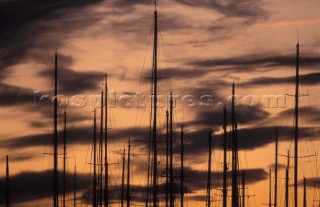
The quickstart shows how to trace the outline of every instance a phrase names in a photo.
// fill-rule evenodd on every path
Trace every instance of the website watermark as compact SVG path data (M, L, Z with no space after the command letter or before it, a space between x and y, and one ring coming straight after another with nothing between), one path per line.
M161 94L156 96L156 107L161 108L168 107L172 98L173 102L173 107L181 106L187 108L207 108L222 107L231 104L234 100L234 106L239 107L243 106L250 107L275 108L286 108L286 95L276 95L272 94L264 95L231 95L224 98L214 96L209 94L199 95L188 94L180 95L177 94L173 95L165 95ZM86 94L66 95L60 94L56 96L41 93L40 91L34 91L34 105L40 107L52 107L55 100L57 100L58 107L63 108L84 108L88 107L92 109L101 107L101 94ZM146 108L154 104L154 95L149 95L139 92L127 94L118 94L114 91L109 91L107 98L103 97L103 104L104 106L107 99L108 108Z

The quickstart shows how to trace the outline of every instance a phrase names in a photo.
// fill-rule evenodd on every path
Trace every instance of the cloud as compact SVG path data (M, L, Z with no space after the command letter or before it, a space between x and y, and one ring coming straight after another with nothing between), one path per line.
M49 133L36 134L24 136L7 138L3 138L2 143L2 147L9 149L14 149L30 147L48 146L52 146L53 132ZM139 129L131 128L123 128L125 129L111 130L109 132L109 140L117 140L117 142L124 141L122 142L127 143L129 136L133 140L139 140L144 142L148 141L148 140L149 128L137 128ZM67 144L87 144L91 143L93 139L93 135L92 126L84 126L69 128L67 128ZM63 133L61 129L58 133L59 143L61 146L63 138ZM139 145L142 143L137 142L133 142ZM99 136L99 131L97 131L97 136ZM100 126L98 121L98 126Z
M263 7L264 6L263 1L257 0L259 1L249 0L243 0L235 2L231 0L225 1L224 2L205 0L175 0L176 2L193 7L200 7L209 9L213 9L228 17L238 17L254 19L254 20L260 18L265 17L267 14Z
M224 2L205 0L173 0L177 3L181 5L189 6L194 8L198 8L213 9L227 17L238 17L250 19L254 20L262 18L266 18L267 14L266 10L263 8L264 2L260 0L256 1L252 0L243 0L235 2L231 0L224 1ZM145 5L154 6L154 1L143 0L127 1L123 0L119 0L112 3L118 7L132 7L138 5Z
M193 195L199 191L203 190L203 188L207 183L207 170L199 170L186 167L184 169L185 180L184 178L184 191L189 197ZM264 180L268 178L268 173L264 170L260 168L252 168L254 169L239 170L239 178L244 171L246 178L246 182L248 185L256 183ZM143 185L134 185L134 184L130 186L131 196L131 201L144 203L146 198L147 186ZM180 168L175 168L173 172L174 177L173 192L176 195L180 194L181 190L180 175ZM221 188L222 182L223 172L214 171L212 174L212 188ZM116 186L110 186L111 195L113 201L120 201L120 193L121 189L120 185ZM160 182L158 186L158 194L159 198L164 199L165 197L165 182ZM82 198L86 203L90 203L92 198L92 191L85 191L82 196ZM227 174L227 185L231 187L231 173L230 170ZM141 167L137 167L138 171L134 174L140 174ZM164 171L158 176L165 176ZM195 200L192 197L191 200ZM196 180L193 178L197 178Z
M287 168L287 165L279 163L278 164L278 169L279 171L284 170ZM274 172L275 170L275 163L274 163L270 165L269 166L268 168L273 170Z
M318 115L320 112L319 108L315 106L306 106L302 107L299 107L299 115L304 118L304 120L317 123L320 122L320 119ZM276 116L284 118L293 117L294 115L294 109L292 108L281 112Z
M99 87L102 88L101 84L102 80L102 73L98 72L78 72L71 69L65 67L63 64L67 66L71 65L72 61L71 57L63 55L59 55L58 83L58 93L61 94L66 95L70 94L75 95L85 91L93 91L100 92ZM0 83L0 106L25 105L26 107L31 104L34 104L36 100L35 99L35 90L18 86L11 85L4 83ZM39 72L38 75L43 78L53 81L54 77L54 69L47 69ZM41 62L42 61L49 65L48 62L52 62L52 66L54 62L53 55L50 59L49 56L35 56L35 60L36 59ZM53 89L49 92L44 89L43 94L53 95ZM48 58L51 61L47 61ZM61 62L62 66L59 66Z
M58 86L60 93L65 94L63 93L76 95L78 94L85 91L99 91L99 85L102 89L101 85L102 79L102 73L96 72L78 72L68 68L64 68L63 66L59 67L58 82ZM39 73L40 77L43 77L49 79L53 79L54 77L54 71L53 69L51 70L44 70Z
M19 1L3 0L0 5L0 12L1 16L0 29L2 31L0 35L0 48L2 48L0 54L0 71L2 75L4 70L8 73L7 68L18 63L24 62L32 59L32 55L28 52L34 48L38 48L38 50L47 51L47 49L53 49L61 46L71 31L77 31L81 28L88 26L93 22L98 20L97 15L86 15L86 19L82 18L85 13L89 14L91 11L84 9L89 5L102 2L98 0L58 0L54 2L47 0L37 1L39 0L17 0ZM57 33L62 33L58 35Z
M32 128L40 128L47 127L47 124L44 123L39 121L30 121L29 124Z
M135 47L136 43L147 43L149 38L151 44L152 39L153 23L153 13L141 14L141 12L137 13L132 12L124 13L121 17L117 18L111 18L108 23L109 24L103 25L97 30L95 34L102 35L110 34L114 35L123 34L123 38L129 38L131 47ZM193 29L194 25L187 21L177 14L173 13L164 13L166 14L159 13L158 21L159 37L160 38L164 37L162 35L170 31L170 35L185 33L186 29ZM134 13L136 15L127 15L130 13ZM125 2L131 2L130 0ZM127 7L123 9L128 9ZM134 39L134 42L131 40Z
M113 5L118 7L122 7L126 8L127 7L131 7L137 5L154 5L154 1L146 0L135 0L131 1L121 0L117 0L113 2Z
M51 169L46 171L42 171L38 172L28 171L22 172L18 174L12 175L10 177L10 188L11 202L16 203L35 200L51 196L52 190L52 179L53 175ZM84 190L88 183L88 175L77 173L77 190L79 191ZM68 186L73 186L73 173L67 171L66 175L66 179L68 182ZM0 186L5 186L5 179L3 176L0 180ZM0 194L4 195L5 188L0 188ZM59 178L62 179L62 174L63 173L59 172ZM70 194L70 187L68 190Z
M14 138L10 138L4 139L2 143L2 147L4 147L8 149L14 149L30 147L49 146L53 145L53 134L51 133L42 133L44 134L39 134L24 136ZM68 129L67 134L68 132L68 143L71 144L84 144L84 143L88 144L92 138L92 131L90 127L90 126L86 127L82 127L78 128ZM59 144L62 144L62 132L59 132Z
M187 65L196 67L205 68L213 68L214 71L230 71L243 72L263 70L269 70L272 68L277 69L280 67L294 67L296 62L294 54L283 55L269 56L265 54L259 54L257 55L248 55L236 57L228 58L213 59L209 59L190 61ZM311 68L317 69L315 67L320 65L320 57L316 56L304 55L306 56L301 57L301 66Z
M9 159L10 163L11 161L15 162L18 162L30 160L36 157L36 155L28 153L22 153L14 154L14 152L12 156L12 154L10 154ZM0 160L0 162L4 162L6 161L6 157L1 157Z
M320 187L320 178L316 177L312 177L314 178L306 178L307 187L309 187L319 189ZM299 180L299 182L298 182L300 186L303 186L304 180L302 179L303 180Z
M34 91L30 89L26 88L19 87L10 85L4 83L0 83L0 106L7 106L18 105L29 104L34 103Z
M215 108L205 109L201 109L197 112L195 118L194 116L194 121L189 122L187 125L196 125L208 128L214 126L212 127L222 126L223 122L223 111L222 107L213 107ZM236 117L238 124L241 125L260 122L266 119L270 116L270 113L266 111L261 107L255 107L244 105L235 108ZM228 112L228 119L230 123L231 117L231 109L229 109Z
M295 77L291 76L293 77L282 77L278 78L270 77L263 77L253 78L252 80L239 84L242 86L248 87L251 86L270 85L280 85L292 83L295 83ZM318 85L320 82L320 73L310 73L308 74L300 75L300 83L306 85Z
M254 127L256 128L240 129L238 133L239 139L239 148L242 149L252 150L253 149L264 146L268 144L271 144L275 142L275 127ZM292 140L294 133L294 127L290 127L280 126L278 127L279 133L279 141L288 141ZM300 140L307 139L313 139L311 138L314 133L314 129L312 128L306 127L302 127L298 130L300 130Z
M266 146L266 145L275 143L275 127L263 126L254 126L250 128L242 128L238 129L238 144L239 150L252 150ZM186 132L184 136L185 142L184 146L186 155L190 157L190 159L198 160L206 154L208 150L208 135L207 131L203 130L196 131ZM290 141L294 136L294 128L292 127L278 126L279 134L279 142L285 142ZM300 140L308 139L309 140L315 139L312 135L315 133L314 128L302 127L300 129ZM223 134L215 133L217 134L213 134L213 148L216 149L223 150ZM231 134L232 133L228 132L227 137L228 148L231 149ZM180 152L180 146L174 144L174 153L179 154Z

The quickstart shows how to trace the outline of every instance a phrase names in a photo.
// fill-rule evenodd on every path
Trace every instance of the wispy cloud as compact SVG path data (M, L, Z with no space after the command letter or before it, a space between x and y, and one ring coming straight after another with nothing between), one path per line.
M280 78L274 77L258 77L248 81L240 84L242 86L248 87L251 86L270 85L280 85L292 83L295 83L295 77L291 76L293 77L278 77ZM320 82L320 73L310 73L308 74L300 75L300 83L306 85L318 85Z
M10 176L10 183L11 203L18 203L28 201L36 201L37 199L46 198L51 196L52 188L52 183L53 171L50 170L46 171L39 171L41 172L27 171ZM77 173L77 190L80 191L84 189L89 179L87 175L81 173ZM67 172L66 178L71 185L73 185L73 173ZM5 179L3 176L0 180L0 186L5 186ZM0 187L0 194L3 195L5 194L5 189ZM62 172L59 172L59 177L62 178Z
M17 1L6 0L0 2L0 12L1 16L0 27L1 31L0 38L1 53L0 51L0 72L15 64L27 61L32 55L28 54L34 47L45 51L59 47L64 44L63 41L67 36L69 32L76 31L86 26L89 26L92 22L97 21L97 16L85 15L89 18L83 19L79 19L79 16L90 11L85 10L86 6L102 2L98 0L92 0L88 1L84 0L77 1L73 0L69 1L63 0L59 0L54 2L47 0L43 1L31 0L25 1L21 0ZM59 38L55 35L60 31ZM61 36L64 32L64 38Z
M294 54L290 55L282 55L280 54L276 56L269 56L265 54L261 54L257 55L248 55L236 57L218 59L210 59L190 61L188 65L201 68L210 68L215 71L237 72L262 71L268 69L279 70L279 67L294 67L296 62ZM311 56L304 55L301 59L301 67L308 67L308 69L316 69L320 64L320 57L316 56Z

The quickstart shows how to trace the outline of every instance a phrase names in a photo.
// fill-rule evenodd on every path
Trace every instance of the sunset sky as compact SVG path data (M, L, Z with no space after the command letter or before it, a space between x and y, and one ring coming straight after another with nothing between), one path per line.
M222 192L216 188L222 188L222 145L223 103L230 103L231 87L235 81L238 106L236 112L238 127L240 169L246 171L247 183L247 205L257 207L268 203L269 169L273 169L274 155L275 126L279 126L279 154L286 155L289 149L293 157L294 117L293 111L294 101L294 86L296 45L299 40L301 61L300 68L300 146L299 155L309 157L299 160L299 181L307 177L308 189L308 206L318 205L320 182L319 166L320 102L320 4L318 0L159 0L157 4L159 20L159 93L165 97L172 91L177 96L174 112L174 151L175 175L179 176L180 154L180 125L185 125L185 144L186 206L205 206L205 192L208 152L208 129L213 130L213 206L221 206ZM119 206L119 187L121 183L121 151L128 146L128 139L132 138L132 204L141 204L144 200L147 175L147 162L150 109L150 99L145 99L146 107L137 107L137 94L150 95L153 42L153 22L154 0L0 0L0 190L0 206L4 205L5 155L10 157L11 199L14 207L36 207L51 206L51 185L53 116L52 104L47 105L39 100L42 95L53 95L54 79L54 55L57 48L58 56L58 92L70 101L66 109L68 118L68 192L72 191L72 174L76 164L79 184L78 204L87 202L92 178L92 146L93 110L97 105L104 81L103 74L108 74L108 86L112 103L117 103L109 108L109 163L116 163L110 166L110 185L114 206ZM165 133L165 119L166 105L158 109L158 125L160 173L164 171ZM279 207L284 206L284 185L286 158L279 155ZM62 143L63 112L65 108L59 108L59 143ZM282 96L278 106L269 105L265 96ZM79 107L71 106L79 99L71 98L77 95L84 96L86 105ZM124 106L124 98L131 96L132 107ZM210 95L215 104L207 99L199 99L205 95ZM302 205L302 188L299 188L299 201ZM293 202L293 188L290 189L291 206ZM231 152L227 154L231 170ZM164 178L159 178L159 184L163 187ZM59 154L59 169L63 166ZM293 168L289 183L293 183ZM176 205L181 201L176 193ZM203 100L211 105L203 105ZM98 107L98 126L100 116Z

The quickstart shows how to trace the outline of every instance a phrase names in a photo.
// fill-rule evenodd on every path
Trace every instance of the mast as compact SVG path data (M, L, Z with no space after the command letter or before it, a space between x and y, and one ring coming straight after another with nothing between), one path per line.
M157 207L157 196L158 192L157 173L157 169L158 171L157 164L157 79L158 79L157 75L157 71L158 47L157 49L158 43L157 44L158 38L158 18L156 6L156 1L155 1L154 22L154 41L153 62L153 207Z
M245 197L246 199L245 190L245 171L243 171L242 174L242 207L245 207Z
M99 168L100 166L99 178L100 176L99 183L99 205L102 207L103 205L102 196L103 198L103 186L102 182L103 178L103 143L103 126L104 106L104 92L102 89L101 94L101 104L100 127L100 145L99 143L100 149L100 153L99 157L100 159L100 163Z
M9 172L9 157L7 154L6 159L6 184L5 199L5 206L8 207L10 206L10 187Z
M173 105L172 92L170 95L170 207L174 207L174 203L173 188L174 179L173 174Z
M169 203L169 198L168 194L169 190L169 141L170 143L169 138L169 113L167 109L166 114L166 187L165 191L166 195L166 207L168 207Z
M233 83L232 88L232 207L238 207L239 205L238 186L238 150L237 143L236 128L235 109L235 87L235 83Z
M303 207L307 207L307 187L306 178L304 178L304 192L303 203Z
M298 143L299 136L298 138L299 130L298 120L299 104L299 41L296 45L296 78L295 82L296 86L295 91L295 114L294 112L295 118L295 128L294 147L294 207L298 207L298 146L299 148Z
M272 172L270 168L269 175L269 207L272 207Z
M75 165L74 172L74 200L73 198L74 205L72 206L76 207L77 205L77 198L76 195L77 187L76 183L77 185L76 174L76 167Z
M127 192L126 192L127 194L126 195L127 207L130 207L131 196L130 193L130 154L131 148L130 141L131 141L129 137L128 152L128 156L127 160L128 158L127 165Z
M58 197L59 193L58 174L58 129L57 131L58 109L57 91L58 83L57 85L58 74L57 69L58 71L58 58L57 51L56 49L55 58L55 81L54 86L55 84L54 91L54 135L53 139L54 151L54 160L53 165L54 163L53 170L53 207L57 207L59 206Z
M180 186L181 192L181 198L180 207L184 207L184 127L182 124L181 129L181 171L180 180L181 178L180 182L181 188Z
M211 164L212 148L212 132L211 129L208 133L209 139L208 138L209 142L209 146L208 151L209 149L208 160L208 167L207 184L207 207L210 207L211 205Z
M125 178L124 180L125 176L125 149L123 150L122 161L123 161L122 164L122 178L121 193L121 207L124 207L124 182Z
M93 138L93 156L93 174L94 172L93 179L93 207L97 207L97 184L96 167L97 163L96 156L96 138L97 140L96 131L96 109L94 109L94 121Z
M290 160L290 154L288 149L287 157L288 157L286 170L285 187L286 187L285 192L285 207L289 207L289 176Z
M105 115L105 136L105 141L104 139L105 147L105 157L104 155L105 161L105 174L104 198L104 203L106 207L109 205L109 179L108 172L109 167L108 160L108 88L107 79L107 75L105 75L105 97L104 95L105 101L105 111L104 109ZM103 106L104 105L100 106L103 107Z
M223 207L227 207L227 168L228 170L227 161L227 110L225 105L224 107L224 120L223 124L224 136L223 144L224 150L223 158L224 156L223 173Z
M276 127L276 135L275 139L276 143L275 150L275 179L274 183L275 181L274 188L274 207L277 207L277 192L278 188L277 190L278 182L278 127Z
M66 205L66 162L67 156L66 158L67 150L67 146L66 148L67 142L67 127L66 129L67 115L65 110L64 113L64 126L63 143L63 207L67 206Z
M150 122L149 135L150 135L149 139L148 154L148 162L147 179L147 184L146 207L150 206L149 205L149 200L151 200L150 183L151 163L151 150L153 145L152 141L152 137L153 133L151 124L152 122L152 107L151 107L150 114ZM150 99L150 106L153 106L152 105L152 99Z

